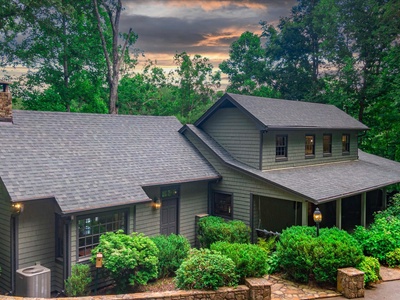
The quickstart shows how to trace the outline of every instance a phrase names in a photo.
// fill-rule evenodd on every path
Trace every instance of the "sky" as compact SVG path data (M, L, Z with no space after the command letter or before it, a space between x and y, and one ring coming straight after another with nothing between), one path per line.
M219 63L228 58L229 54L229 47L233 41L237 40L243 32L248 31L260 34L261 30L260 21L266 21L272 24L276 24L280 17L288 15L292 6L296 5L296 0L227 0L219 1L207 0L203 1L191 0L122 0L125 8L121 17L120 30L126 33L131 27L139 37L135 46L144 52L145 57L139 58L142 63L147 59L156 60L158 65L166 69L173 68L173 55L185 51L190 55L199 54L209 59L216 69Z
M265 21L271 24L277 24L279 18L288 15L292 6L296 4L297 0L225 0L219 1L205 0L121 0L125 9L122 13L120 21L120 32L128 32L130 27L139 37L134 46L144 52L145 57L139 56L139 66L136 67L136 71L140 72L145 61L149 59L157 61L157 65L167 71L174 69L173 56L184 51L191 55L198 54L208 58L216 70L221 62L229 57L229 47L233 41L237 40L243 32L248 31L259 34L261 33L260 21ZM8 69L10 75L20 75L26 72L26 68L21 67L16 69Z

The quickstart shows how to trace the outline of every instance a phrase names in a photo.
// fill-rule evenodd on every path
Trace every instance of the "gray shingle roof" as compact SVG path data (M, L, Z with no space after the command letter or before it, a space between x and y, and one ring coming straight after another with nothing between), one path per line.
M14 111L14 124L0 125L0 177L9 192L12 202L36 198L55 198L62 210L67 212L126 204L149 200L142 188L144 186L214 179L219 177L218 173L178 131L182 124L174 117L133 116L22 111Z
M262 127L266 127L271 129L292 128L310 128L333 129L346 129L365 130L369 128L336 107L332 105L297 101L276 99L242 95L227 93L195 123L196 127L204 121L220 106L226 105L227 100L240 109Z
M237 170L289 191L317 204L375 189L400 182L400 163L369 154L359 150L359 159L354 161L348 161L307 166L263 171L252 168L236 160L206 133L200 129L192 125L185 125L192 132L212 151L227 165Z

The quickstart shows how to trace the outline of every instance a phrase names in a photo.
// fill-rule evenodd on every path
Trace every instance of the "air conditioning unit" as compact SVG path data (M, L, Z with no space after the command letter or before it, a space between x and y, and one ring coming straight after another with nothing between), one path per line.
M39 264L33 266L19 269L16 272L16 296L28 297L45 298L50 298L51 294L51 270Z

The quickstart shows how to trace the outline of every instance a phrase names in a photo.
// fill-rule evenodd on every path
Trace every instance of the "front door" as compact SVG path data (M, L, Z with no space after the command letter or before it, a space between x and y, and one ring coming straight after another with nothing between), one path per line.
M177 234L178 232L178 209L179 195L179 191L176 187L174 188L163 189L161 193L161 199L162 203L161 210L161 228L160 230L162 235Z

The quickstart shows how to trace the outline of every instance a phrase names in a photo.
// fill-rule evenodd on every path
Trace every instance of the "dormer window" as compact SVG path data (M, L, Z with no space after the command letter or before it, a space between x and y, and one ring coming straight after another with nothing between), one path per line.
M324 134L323 137L323 156L331 156L332 154L332 134Z
M305 154L306 158L314 158L315 156L315 135L306 135L305 138Z
M287 135L277 135L276 138L276 160L287 160L287 151L288 139Z
M348 134L343 134L342 137L342 154L349 154L350 152L350 135Z

